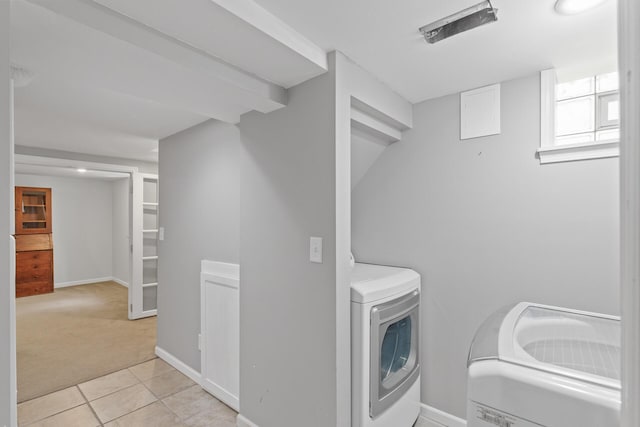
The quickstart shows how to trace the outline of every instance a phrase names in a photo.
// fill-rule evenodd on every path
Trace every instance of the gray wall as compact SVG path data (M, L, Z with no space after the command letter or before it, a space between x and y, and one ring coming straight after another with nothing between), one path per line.
M158 332L158 346L167 351L197 371L200 371L200 354L197 347L200 324L200 260L205 259L224 262L239 263L239 214L238 210L242 148L239 142L239 131L235 126L211 120L160 141L159 169L160 173L160 207L159 214L160 226L165 228L165 239L159 243Z
M336 426L336 266L335 217L336 213L335 164L335 81L333 72L329 73L290 89L288 107L268 114L250 113L243 116L240 125L243 144L248 153L248 159L243 171L244 182L241 202L240 375L241 414L259 426ZM309 236L324 237L324 264L309 263Z
M16 393L12 361L15 355L15 348L10 338L11 332L14 328L14 298L11 290L14 286L10 277L10 271L15 258L11 250L9 236L13 233L11 221L13 205L13 167L11 154L13 150L10 129L10 110L11 106L10 87L9 30L10 2L1 1L0 6L0 184L0 318L0 426L10 426L10 415L13 411L12 407L15 402Z
M125 178L112 181L112 276L116 279L128 285L130 280L130 219L131 213L129 208L130 184L130 180Z
M540 129L539 76L533 76L502 83L502 135L459 141L459 94L416 104L414 111L414 128L406 132L402 141L387 148L353 192L352 205L353 248L358 261L412 267L422 275L422 400L427 404L465 419L466 358L475 330L486 317L501 306L520 301L530 301L614 314L619 312L619 257L618 158L542 165L534 156L539 144Z
M52 231L54 243L54 282L56 287L82 282L87 283L112 277L112 183L106 180L15 174L15 186L41 187L52 188Z

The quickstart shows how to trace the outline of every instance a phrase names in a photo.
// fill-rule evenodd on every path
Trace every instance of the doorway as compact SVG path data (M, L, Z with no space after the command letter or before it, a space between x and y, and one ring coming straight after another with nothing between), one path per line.
M156 335L156 305L155 294L145 295L145 288L158 289L154 271L157 266L157 175L140 174L131 168L83 162L81 168L69 164L69 160L49 159L18 155L16 159L15 185L51 189L52 232L55 288L53 293L16 299L17 370L18 398L19 403L105 375L154 358ZM129 319L148 317L133 323ZM137 294L141 296L140 301L134 300Z

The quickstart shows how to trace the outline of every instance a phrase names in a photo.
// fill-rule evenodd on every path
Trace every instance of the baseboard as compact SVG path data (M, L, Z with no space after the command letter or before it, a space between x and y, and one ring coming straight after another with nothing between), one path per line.
M155 353L158 357L166 362L185 375L198 384L202 383L201 382L201 374L165 350L157 346L155 348Z
M427 427L466 427L467 423L466 420L459 418L455 416L422 403L421 405L420 418L427 423Z
M101 282L111 281L115 280L110 276L106 277L94 278L66 282L62 282L54 283L54 288L61 288L73 286L89 284Z
M203 377L200 384L203 389L208 392L231 408L238 412L239 412L239 401L238 397L234 395L225 389L214 383L206 378Z
M112 277L111 280L120 285L126 288L130 287L129 286L128 283L124 281L114 277Z
M427 427L466 427L467 424L465 420L445 412L432 407L423 403L421 404L420 417ZM191 379L196 383L201 384L202 380L201 374L162 348L155 346L155 354L160 358ZM237 427L260 427L241 414L237 415Z
M252 422L241 414L238 414L236 423L237 427L259 427L258 425Z

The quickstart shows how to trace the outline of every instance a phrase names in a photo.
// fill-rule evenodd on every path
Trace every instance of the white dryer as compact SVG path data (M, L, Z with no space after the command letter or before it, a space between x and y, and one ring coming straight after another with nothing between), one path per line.
M352 359L352 427L411 427L418 418L420 410L419 316L420 292L420 276L413 270L402 268L356 263L352 270L351 291Z

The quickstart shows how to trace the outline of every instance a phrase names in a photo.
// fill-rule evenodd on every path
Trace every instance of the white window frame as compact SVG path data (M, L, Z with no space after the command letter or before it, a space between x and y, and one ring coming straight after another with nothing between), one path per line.
M555 130L555 112L556 104L555 87L557 82L556 77L556 73L554 69L542 70L540 75L541 81L541 134L540 147L537 151L539 159L541 164L614 157L618 157L620 152L619 141L598 141L586 143L559 145L556 144Z

